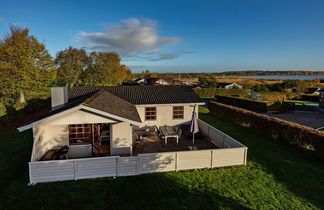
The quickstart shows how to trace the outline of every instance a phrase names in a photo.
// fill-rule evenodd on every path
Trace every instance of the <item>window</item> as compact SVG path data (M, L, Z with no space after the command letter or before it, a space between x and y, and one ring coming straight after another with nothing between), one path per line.
M73 124L68 126L69 134L69 144L72 145L87 144L91 144L92 136L92 128L91 124Z
M146 107L145 110L145 120L156 120L156 107Z
M184 119L184 107L182 106L174 106L173 109L173 119Z

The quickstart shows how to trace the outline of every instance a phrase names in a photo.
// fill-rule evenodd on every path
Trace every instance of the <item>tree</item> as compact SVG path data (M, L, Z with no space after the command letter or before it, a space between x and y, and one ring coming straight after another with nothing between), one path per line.
M9 105L16 103L19 97L26 97L28 100L34 94L42 91L46 91L49 84L50 84L55 80L56 70L51 56L47 50L44 43L40 43L35 37L29 34L29 29L15 26L10 26L10 33L5 36L0 42L0 82L1 86L0 93L0 102Z
M111 52L92 52L90 55L90 63L91 63L84 76L88 79L87 80L91 79L91 83L95 83L105 85L119 85L125 80L127 73L127 67L120 64L120 57L117 53Z
M81 82L82 77L84 74L89 65L89 57L84 49L79 49L71 47L69 47L69 48L62 51L58 52L55 60L55 64L56 64L58 69L57 76L57 80L65 83L70 87L74 86L76 83Z

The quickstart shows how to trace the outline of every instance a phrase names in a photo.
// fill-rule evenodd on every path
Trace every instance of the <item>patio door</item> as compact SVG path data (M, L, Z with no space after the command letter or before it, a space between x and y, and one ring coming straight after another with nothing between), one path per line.
M104 123L100 123L102 124L93 124L92 127L93 128L92 131L92 141L93 153L98 156L106 155L110 153L110 124Z

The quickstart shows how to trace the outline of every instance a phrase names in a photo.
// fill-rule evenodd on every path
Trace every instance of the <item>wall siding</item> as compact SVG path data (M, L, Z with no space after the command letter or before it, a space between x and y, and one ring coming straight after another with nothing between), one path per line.
M110 143L111 149L111 153L112 155L121 154L131 154L132 152L132 145L133 141L132 134L132 127L129 123L123 122L119 122L121 123L111 124L111 139Z
M176 104L174 105L154 105L140 106L136 106L138 112L141 119L142 123L141 127L150 126L162 126L166 125L171 126L177 125L185 123L190 123L192 115L193 109L194 108L188 105ZM145 120L145 107L156 107L157 116L157 120ZM173 119L173 106L180 106L184 106L184 119ZM196 109L197 117L198 115L198 105Z
M66 125L58 125L52 126L44 125L34 126L33 129L34 146L33 150L34 154L32 156L32 161L34 161L38 160L49 150L58 145L69 145L68 134L68 130Z
M58 125L77 124L81 124L100 123L112 123L116 122L115 120L105 117L92 113L80 110L77 110L77 111L70 113L67 114L61 117L59 117L50 121L46 122L46 125Z

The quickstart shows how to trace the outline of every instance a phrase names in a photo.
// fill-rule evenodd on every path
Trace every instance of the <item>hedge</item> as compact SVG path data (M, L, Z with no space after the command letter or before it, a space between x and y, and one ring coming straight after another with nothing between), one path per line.
M319 95L311 95L303 94L305 95L301 95L301 100L305 101L318 102L319 102Z
M275 140L281 143L287 144L299 149L310 151L314 153L324 161L324 135L323 133L312 128L276 118L254 112L248 110L235 107L211 101L208 106L211 114L225 120L230 121L241 126L247 127L257 132L270 137Z
M263 102L261 102L245 99L235 97L223 96L219 95L215 95L215 100L218 102L229 105L246 109L257 112L267 112L267 104Z

